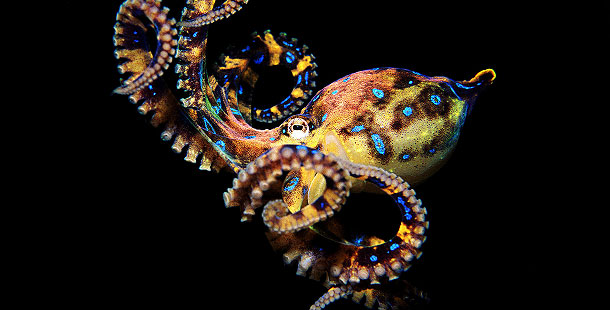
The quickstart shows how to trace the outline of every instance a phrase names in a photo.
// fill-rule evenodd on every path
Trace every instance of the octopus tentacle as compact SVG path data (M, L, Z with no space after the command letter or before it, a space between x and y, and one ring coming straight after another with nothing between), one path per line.
M117 23L115 27L115 46L122 47L115 52L116 58L127 58L131 60L119 66L119 72L125 72L129 71L136 73L126 80L123 85L115 89L114 93L126 95L132 94L141 89L148 86L155 80L163 74L163 70L167 69L172 60L177 42L174 37L177 33L174 19L168 19L167 13L170 11L166 8L160 8L160 3L152 0L129 0L122 4L117 15ZM155 26L157 33L157 46L155 54L152 58L149 51L142 53L147 47L145 32L146 28L136 16L143 15ZM145 68L141 67L146 63L148 64Z
M275 37L268 29L262 35L255 32L252 35L252 41L244 47L233 51L228 51L227 54L221 56L221 64L218 68L216 76L219 78L220 84L229 90L229 94L238 107L247 122L251 122L251 117L260 122L271 123L282 119L292 114L302 107L311 94L313 89L316 85L314 80L317 74L314 70L317 66L315 58L309 51L308 45L299 46L296 38L289 39L284 32ZM295 82L295 86L289 95L279 103L269 108L261 109L250 106L254 88L259 78L257 69L264 66L283 66L289 70Z
M401 215L401 222L397 234L386 242L373 246L361 247L356 245L350 262L344 261L340 264L336 263L331 268L331 274L337 277L343 283L358 283L362 280L369 280L373 283L378 283L380 277L387 276L390 280L398 278L399 274L410 267L410 263L415 257L419 257L421 253L418 249L425 240L424 232L428 227L428 223L425 219L426 209L421 207L421 201L415 197L415 193L406 182L399 177L380 168L358 164L344 160L340 163L348 170L351 176L372 183L380 188L391 197L399 208Z
M223 195L226 207L241 206L244 220L249 220L254 214L254 210L263 204L263 192L270 189L284 172L303 168L313 170L324 175L328 185L323 195L311 204L292 214L288 214L286 204L281 200L274 200L267 203L264 208L263 219L271 231L282 233L293 232L300 230L330 217L344 204L351 185L347 179L347 173L338 163L334 155L325 155L319 151L302 146L289 145L273 148L240 171L231 188Z
M322 309L331 303L337 300L348 296L353 293L353 292L350 286L340 286L338 287L332 287L315 302L310 308L310 310L320 310Z
M186 161L199 164L199 170L218 170L226 165L216 152L191 123L189 116L166 84L160 79L148 80L140 84L143 79L151 69L158 68L161 62L155 61L146 39L147 25L138 17L145 16L159 29L163 30L164 34L159 32L157 36L162 50L155 53L160 56L166 56L162 48L168 44L172 47L176 45L175 40L166 38L170 34L175 36L175 30L164 31L175 22L168 20L168 8L159 8L159 2L145 0L141 1L130 0L124 2L119 10L115 27L114 43L116 47L115 56L119 59L124 60L118 67L119 72L123 74L132 74L125 85L117 89L114 93L130 95L128 101L139 105L138 112L143 115L153 113L150 122L155 127L162 127L161 139L165 141L173 140L171 148L176 153L184 152ZM164 68L170 63L171 57L164 64ZM174 52L170 49L168 55ZM162 71L156 77L161 75Z
M309 230L286 234L268 233L268 237L272 245L276 250L285 252L284 259L288 263L299 260L297 274L305 275L309 272L311 277L315 279L321 279L326 273L329 277L326 283L332 287L350 285L354 288L354 292L361 291L365 288L370 288L370 284L379 285L398 278L400 274L410 268L412 260L421 256L420 247L425 240L424 232L428 227L428 223L425 219L426 209L421 206L421 201L415 197L415 193L403 179L380 168L353 163L343 159L337 159L340 165L349 172L351 177L369 182L380 188L391 197L399 208L401 215L401 223L395 236L384 242L378 242L365 246L347 242L339 243L329 240L325 243L325 238L313 230ZM382 294L382 290L363 291L367 297L367 302L371 307L374 302L383 303L381 299L388 294Z
M216 21L230 16L242 9L242 4L247 4L249 0L226 0L221 7L217 8L206 13L198 17L192 19L180 21L177 26L188 27L199 27L210 24Z

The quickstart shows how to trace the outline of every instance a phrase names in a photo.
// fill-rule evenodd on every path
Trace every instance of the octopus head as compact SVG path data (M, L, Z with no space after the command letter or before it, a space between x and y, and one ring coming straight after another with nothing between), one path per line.
M426 178L439 169L449 156L454 148L465 120L481 90L492 83L496 75L492 69L483 70L470 80L458 82L445 77L429 77L410 70L391 68L379 68L353 73L332 83L320 91L303 112L311 116L318 126L313 135L321 137L312 139L323 143L333 139L333 149L343 151L345 157L353 162L376 166L399 175L409 182L416 183Z

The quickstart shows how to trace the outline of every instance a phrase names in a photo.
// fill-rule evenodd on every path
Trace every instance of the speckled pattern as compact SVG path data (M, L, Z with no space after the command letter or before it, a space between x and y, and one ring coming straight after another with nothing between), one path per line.
M171 141L175 152L185 151L185 160L198 163L201 170L228 170L238 174L232 186L225 194L225 205L241 207L242 220L251 220L257 208L264 206L263 219L270 229L268 237L273 247L283 253L285 262L298 261L297 274L322 281L329 289L311 308L320 309L338 298L351 296L356 302L365 297L366 307L406 307L409 299L423 294L405 282L394 281L410 267L410 261L421 254L420 248L428 223L425 219L426 211L410 186L428 178L446 162L456 145L461 129L481 90L492 84L496 76L492 69L484 69L469 80L457 81L445 77L424 75L407 69L377 68L356 72L340 78L314 94L317 65L307 47L281 33L275 35L268 31L253 34L251 42L227 53L218 67L210 67L206 55L208 27L240 10L247 1L228 0L216 8L213 1L188 1L177 24L157 0L130 0L124 2L119 11L115 28L115 56L120 60L119 71L127 76L115 93L127 95L142 114L152 114L151 123L162 127L162 140ZM391 197L401 214L400 228L394 237L384 240L371 235L354 241L332 234L340 228L315 225L327 220L340 210L351 191L374 191L379 189ZM256 86L260 68L280 65L290 70L295 86L289 96L267 109L251 107L251 93ZM163 83L162 75L172 62L178 77L176 88ZM158 43L155 51L149 50L146 21L154 24ZM273 129L257 129L252 126L252 120L277 124ZM180 90L182 98L176 97L176 89Z

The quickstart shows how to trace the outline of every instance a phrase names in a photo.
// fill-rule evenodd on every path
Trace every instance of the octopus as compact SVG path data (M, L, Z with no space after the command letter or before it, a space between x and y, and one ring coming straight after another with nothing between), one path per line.
M239 207L242 221L252 221L258 212L268 229L267 236L274 250L280 252L286 264L296 263L296 274L320 281L329 289L309 309L321 309L340 298L350 298L369 307L400 309L425 298L425 294L400 277L422 253L420 247L426 239L427 211L411 187L432 175L447 161L455 147L463 125L481 91L491 84L497 76L492 69L482 70L469 80L457 81L441 76L427 76L407 69L391 68L373 68L344 76L314 93L317 64L308 47L282 33L253 33L251 41L224 55L220 64L212 66L206 56L208 27L242 9L248 0L228 0L216 7L213 0L188 0L179 22L169 17L169 10L155 0L128 0L122 4L117 14L114 40L118 69L125 77L114 93L127 96L141 114L152 114L151 124L162 128L161 140L172 141L172 150L186 153L185 160L198 164L201 170L226 171L236 175L232 185L223 195L226 207ZM383 239L373 235L353 238L335 215L339 213L352 192L365 191L389 196L400 212L400 224L393 237ZM276 66L290 70L295 86L282 101L268 108L258 108L252 105L252 94L264 69ZM176 89L170 88L161 77L175 60L173 67L178 77ZM256 129L253 122L264 122L276 126L270 129Z

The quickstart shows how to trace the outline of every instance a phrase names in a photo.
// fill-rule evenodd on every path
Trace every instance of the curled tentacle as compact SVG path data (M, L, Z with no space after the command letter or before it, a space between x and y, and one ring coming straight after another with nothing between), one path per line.
M166 68L171 60L176 42L170 37L176 34L172 27L174 20L168 20L168 8L159 8L159 2L143 0L129 0L122 4L117 15L117 21L115 28L114 43L116 47L115 56L123 62L117 67L120 73L131 74L124 86L117 88L114 93L129 94L129 101L138 105L138 112L143 115L152 114L150 121L154 127L162 127L161 139L165 141L173 140L172 148L176 153L184 152L186 161L200 164L199 168L203 170L218 170L226 165L223 160L192 124L182 107L168 86L160 79L155 79L164 72L156 70ZM147 38L147 22L151 22L156 28L158 45L156 54L153 58Z
M163 75L163 70L168 68L176 51L177 41L173 38L177 33L174 19L168 19L167 13L170 11L166 8L160 8L159 3L152 0L129 0L122 4L117 15L117 22L115 26L115 37L114 42L116 47L115 56L119 58L126 58L130 60L118 66L121 73L130 72L135 73L124 82L122 86L115 89L114 93L125 95L132 94L149 85L160 76ZM157 34L157 45L154 57L150 52L146 38L146 26L137 18L143 14L155 26Z
M284 252L284 259L287 264L298 259L297 274L304 275L308 273L313 279L322 279L326 273L329 277L326 283L332 287L337 286L351 285L361 298L362 294L367 295L367 303L371 308L374 302L381 304L386 303L383 299L390 295L382 293L384 286L372 290L364 291L360 288L370 288L369 284L388 285L390 281L396 279L411 266L411 261L421 255L419 248L425 240L424 232L428 227L428 223L425 219L426 210L421 205L421 201L415 197L415 193L403 179L378 167L357 164L344 160L338 159L341 166L349 172L350 176L369 182L380 188L392 198L401 213L401 223L395 236L386 241L376 242L365 246L347 242L339 243L326 239L312 230L280 235L272 232L267 234L274 249Z
M288 214L286 204L280 200L271 201L266 204L263 213L264 222L272 231L282 233L297 231L324 220L333 215L335 211L339 210L348 195L351 184L346 178L348 174L338 163L334 155L325 155L317 150L308 148L304 146L286 145L279 147L273 148L240 171L233 183L233 187L224 194L224 200L227 207L236 206L241 206L244 221L250 219L256 208L263 204L263 192L268 190L276 183L277 179L285 172L302 168L310 169L322 174L327 180L327 188L317 200L294 213Z
M226 0L221 7L216 8L200 16L193 19L180 21L177 26L186 27L199 27L210 24L216 21L230 16L238 11L242 9L242 4L247 4L249 0Z
M314 80L317 74L314 70L317 66L314 61L315 57L309 52L307 45L299 46L295 38L289 39L285 33L281 33L277 36L272 35L268 29L261 35L256 32L252 34L252 41L244 47L233 51L229 51L221 57L221 63L216 74L220 85L228 89L229 98L235 102L246 121L251 122L251 117L260 122L269 123L280 120L292 114L302 107L311 94L315 84ZM255 86L260 76L260 69L266 67L281 66L287 68L292 75L295 85L290 94L279 103L269 108L261 109L250 106Z

